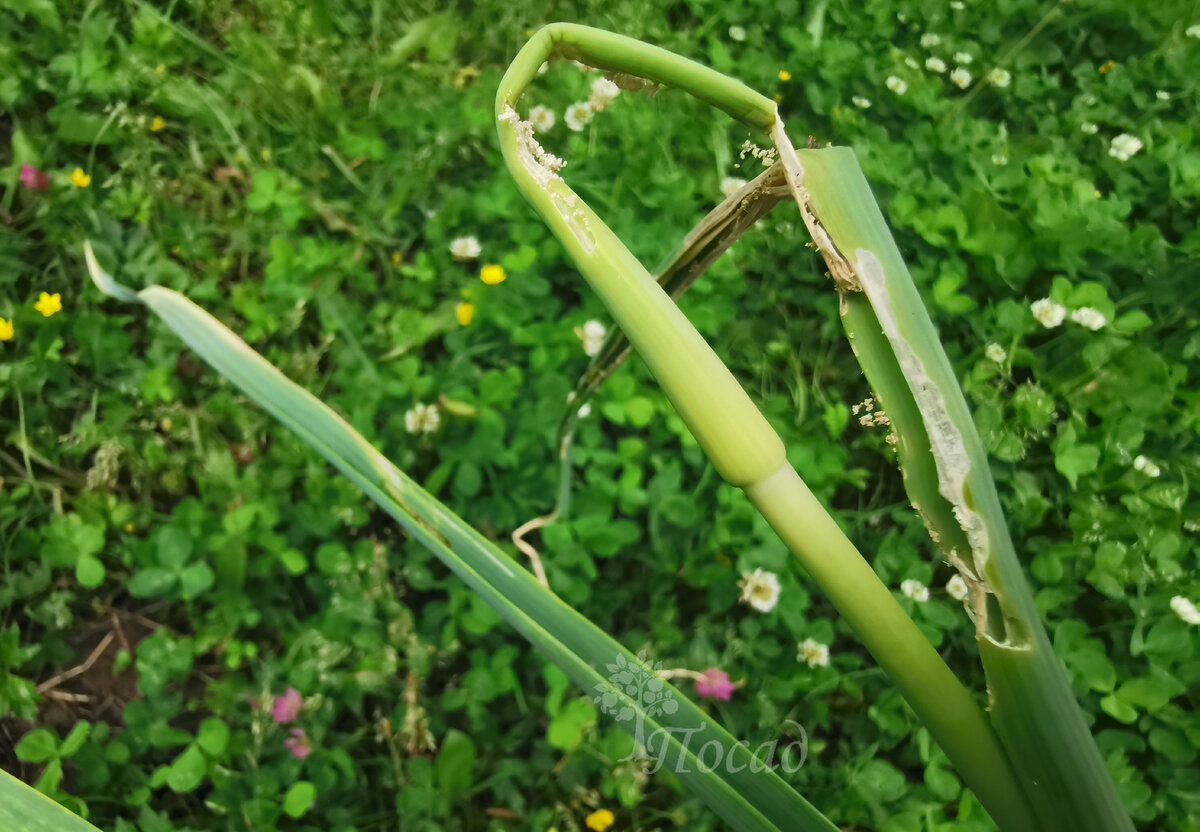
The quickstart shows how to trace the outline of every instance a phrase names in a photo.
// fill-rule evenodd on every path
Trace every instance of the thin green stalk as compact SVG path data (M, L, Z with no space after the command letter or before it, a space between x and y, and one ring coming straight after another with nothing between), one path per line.
M796 555L875 658L883 665L920 720L929 728L946 754L1003 830L1032 830L1038 828L985 714L933 648L791 466L784 466L772 477L745 490L749 498Z
M519 53L502 80L496 103L499 138L506 163L524 194L543 217L636 348L723 479L743 489L851 623L877 660L900 685L901 690L998 823L1007 830L1033 830L1039 827L995 735L974 698L951 673L919 629L787 463L781 440L722 362L645 268L557 173L562 163L538 145L530 126L519 118L514 106L544 60L561 55L610 70L620 84L633 88L638 78L679 87L786 143L773 103L734 80L661 49L630 39L581 26L554 24L538 32Z

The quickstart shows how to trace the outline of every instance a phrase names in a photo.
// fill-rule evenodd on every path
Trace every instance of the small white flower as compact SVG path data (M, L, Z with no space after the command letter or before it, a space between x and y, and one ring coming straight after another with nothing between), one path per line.
M1135 470L1151 478L1156 478L1161 475L1161 471L1158 465L1143 455L1139 455L1134 459L1133 466Z
M1046 328L1053 328L1062 324L1066 315L1066 308L1047 297L1031 303L1031 311L1034 318Z
M739 582L739 587L741 591L740 600L761 612L769 612L776 606L780 593L780 585L778 576L757 567L754 572L745 574Z
M1098 131L1098 125L1091 122L1084 122L1080 128L1082 132L1088 135L1095 135Z
M1170 602L1171 609L1186 623L1192 625L1200 624L1200 611L1195 604L1188 599L1182 596L1174 596Z
M945 587L949 595L955 600L962 601L968 596L968 588L966 583L960 575L956 574L946 583Z
M852 101L856 107L863 109L867 109L871 107L872 103L869 99L859 96L853 96Z
M940 36L934 33L925 33L920 39L920 46L926 49L930 49L940 44L941 40Z
M1166 101L1170 100L1171 96L1169 92L1160 89L1155 92L1157 100L1162 101Z
M996 343L991 343L986 346L984 353L987 359L996 363L1003 363L1007 357L1007 353L1003 347Z
M925 62L926 69L936 73L944 73L947 67L945 63L942 59L935 57L929 57Z
M436 432L440 423L440 414L435 404L419 403L405 413L405 421L406 429L410 434L429 433Z
M907 85L905 81L895 76L889 76L886 81L886 85L888 89L898 95L903 95L907 89Z
M620 88L611 80L601 76L593 82L592 93L588 102L593 110L600 112L605 110L620 93Z
M950 74L950 80L960 88L965 89L972 83L972 76L970 71L962 67L956 67Z
M587 102L579 102L569 106L565 112L565 122L568 128L579 133L591 120L594 114L591 105Z
M1109 151L1110 156L1123 162L1126 161L1141 150L1143 146L1142 141L1136 137L1126 133L1122 133L1112 139Z
M735 177L725 177L720 184L720 189L726 198L731 196L747 184L746 180Z
M746 31L742 26L736 25L731 25L728 30L728 35L731 40L738 42L744 41L746 37Z
M553 128L556 122L556 118L553 111L541 105L537 105L530 109L529 121L535 132L545 132Z
M1071 312L1071 318L1072 321L1093 331L1097 331L1105 326L1107 322L1106 317L1098 311L1089 307L1081 307Z
M916 59L910 56L905 58L905 63L909 68L914 69L919 69L920 65Z
M579 419L583 419L588 417L591 412L591 408L590 403L586 403L580 407L577 414Z
M1188 27L1185 31L1185 35L1189 37L1200 39L1200 24L1194 24Z
M986 80L994 86L1000 88L1004 88L1009 86L1011 82L1011 75L1007 70L997 67L992 69L987 73Z
M575 334L581 340L584 351L589 357L594 356L599 352L607 332L606 328L599 320L588 320L582 327L575 327Z
M805 662L811 667L823 667L829 665L829 650L828 646L820 643L811 638L807 638L798 645L798 659Z
M956 63L963 65L968 65L972 63L973 57L969 52L959 51L954 54L954 59Z
M455 238L451 243L449 249L454 259L459 260L471 260L477 258L481 252L481 247L477 239L472 236Z
M1006 152L999 152L992 155L991 160L994 165L998 166L1002 166L1007 164L1009 160Z
M928 588L924 584L917 580L913 579L905 579L901 585L901 590L904 595L918 602L924 602L928 601L930 596Z

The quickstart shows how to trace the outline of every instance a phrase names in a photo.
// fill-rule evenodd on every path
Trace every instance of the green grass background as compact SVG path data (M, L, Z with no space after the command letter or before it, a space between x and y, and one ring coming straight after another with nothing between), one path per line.
M605 314L502 170L490 110L505 63L539 24L570 19L645 39L709 64L778 99L793 137L853 146L859 156L972 401L1016 539L1058 649L1128 808L1144 829L1200 830L1198 630L1170 609L1174 597L1200 602L1196 549L1200 354L1198 257L1200 16L1189 2L693 2L528 3L74 2L16 0L0 14L0 185L0 318L14 322L0 359L0 763L110 830L572 830L600 806L614 811L617 829L716 829L716 820L671 780L628 762L625 735L321 460L187 352L165 327L85 286L82 241L127 285L166 284L206 307L470 521L497 541L554 504L554 429L586 357L573 329ZM541 538L552 588L632 648L669 667L721 667L746 684L712 715L753 745L774 739L787 718L806 726L810 756L792 780L805 796L846 828L895 832L992 828L898 695L738 491L723 486L636 358L607 382L579 433L572 517ZM983 695L970 621L943 588L949 577L905 497L882 431L860 427L850 408L870 394L840 331L833 288L786 205L745 235L682 300L682 307L743 382L788 444L790 458L892 587L911 577L931 586L930 602L903 601L957 673ZM761 170L738 152L749 131L678 93L623 94L582 132L567 130L563 113L598 77L559 61L525 99L557 113L544 144L569 161L563 175L652 268L721 197L720 180ZM737 602L739 575L760 567L781 574L781 603L765 615ZM1037 324L1029 303L1043 297L1104 313L1104 329ZM405 412L443 396L466 405L426 436L406 432ZM276 727L266 710L291 685L306 697L298 722ZM115 637L88 671L39 697L35 687L85 659L109 632ZM797 644L810 637L831 647L828 668L796 663ZM448 244L461 235L480 239L481 261L456 263ZM965 91L924 64L931 56L972 72ZM315 750L301 761L283 747L289 727L305 729ZM46 192L19 185L26 162L52 175ZM1108 153L1122 132L1145 144L1125 162ZM63 310L46 318L32 307L41 292L60 293ZM482 285L479 263L503 264L505 283ZM466 328L454 316L462 300L476 307ZM1007 87L983 80L993 67L1010 73ZM86 189L68 181L76 167L92 177Z

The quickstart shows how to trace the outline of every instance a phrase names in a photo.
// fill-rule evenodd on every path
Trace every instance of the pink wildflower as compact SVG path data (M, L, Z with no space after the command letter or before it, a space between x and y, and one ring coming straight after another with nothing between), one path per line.
M702 697L716 698L725 701L729 701L733 692L738 686L730 681L729 675L724 671L717 668L710 668L700 673L700 678L696 679L696 692Z
M27 188L33 190L47 190L50 185L50 178L48 174L28 164L23 164L20 171L19 178L22 184Z
M290 731L290 737L285 740L284 746L298 759L304 759L312 753L312 744L310 740L306 735L303 729L295 728Z
M302 698L298 690L292 687L288 687L283 695L275 698L271 710L271 716L277 723L284 724L295 721L302 706Z

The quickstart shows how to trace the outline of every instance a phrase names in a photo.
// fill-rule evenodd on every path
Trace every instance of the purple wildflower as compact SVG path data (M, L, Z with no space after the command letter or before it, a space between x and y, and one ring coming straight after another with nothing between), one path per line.
M295 728L291 729L289 738L285 740L284 746L298 759L304 759L310 755L313 749L311 741L307 736L303 729Z
M293 687L288 687L283 695L275 698L271 710L271 716L277 723L284 724L295 721L303 704L302 697L298 690Z
M701 697L714 698L729 702L733 691L739 686L730 680L729 675L724 671L717 668L709 668L700 674L700 678L696 679L696 691Z
M33 190L47 190L50 185L50 178L48 174L28 164L23 164L20 171L19 178L22 184L27 188Z

